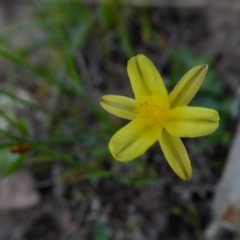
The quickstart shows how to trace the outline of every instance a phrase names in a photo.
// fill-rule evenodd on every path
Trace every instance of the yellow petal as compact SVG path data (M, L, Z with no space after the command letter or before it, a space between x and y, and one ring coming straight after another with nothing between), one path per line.
M125 119L132 120L136 117L136 101L133 99L127 97L114 95L105 95L100 99L100 103L103 108L107 111L114 115Z
M184 75L178 83L170 94L169 96L170 98L170 103L172 108L174 108L178 106L186 106L192 99L195 95L199 89L205 77L208 67L207 65L202 65L193 68Z
M165 125L165 129L172 135L180 137L197 137L209 135L217 129L219 125L219 117L218 112L212 109L197 107L192 107L185 106L179 107L171 110L167 124Z
M137 101L141 101L153 95L159 95L163 98L168 99L168 94L166 88L162 79L159 73L152 62L145 56L141 54L140 54L135 57L131 58L128 62L127 69L128 73L131 83L134 94Z
M112 154L114 158L120 161L128 161L132 160L145 153L145 151L159 139L162 129L152 126L147 125L145 121L141 119L137 118L132 121L124 127L117 132L111 139L109 145L109 149Z
M179 177L185 180L189 179L192 175L192 170L190 160L187 152L180 138L169 135L163 128L162 133L159 141L165 157L173 170Z

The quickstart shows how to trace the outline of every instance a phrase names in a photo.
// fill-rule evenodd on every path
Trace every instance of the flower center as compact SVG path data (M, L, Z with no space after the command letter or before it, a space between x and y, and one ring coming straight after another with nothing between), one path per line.
M164 126L168 118L169 112L169 103L161 98L157 96L153 96L139 103L139 112L138 117L146 119L148 121L149 125L156 125L162 127Z

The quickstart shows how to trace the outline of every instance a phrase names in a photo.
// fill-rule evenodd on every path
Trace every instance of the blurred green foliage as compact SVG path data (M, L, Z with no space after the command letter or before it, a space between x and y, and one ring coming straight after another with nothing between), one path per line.
M119 1L115 2L111 1L94 7L78 2L46 1L29 1L35 14L33 22L16 22L0 39L0 53L1 61L7 60L11 63L7 77L9 90L1 89L0 95L30 110L32 115L41 113L48 119L43 124L47 138L36 139L30 135L28 126L32 116L11 117L8 112L0 109L0 115L8 124L9 128L0 128L0 133L4 138L0 146L2 153L1 164L6 166L1 168L0 175L4 176L22 166L26 154L12 157L6 157L6 150L15 145L21 144L26 142L30 144L33 152L31 163L38 162L46 162L62 161L68 164L63 175L66 181L73 182L72 178L81 171L82 179L105 178L111 176L120 177L122 182L129 185L148 184L158 182L160 179L153 167L148 165L145 161L139 160L128 165L135 171L126 176L121 176L104 167L105 162L109 162L111 158L107 146L109 138L119 127L99 106L93 95L89 94L84 87L84 74L77 62L88 41L96 41L100 46L101 53L88 53L110 58L112 49L105 39L113 33L119 41L122 52L126 60L138 52L135 48L124 16L125 12ZM168 66L171 88L193 66L204 63L209 64L209 71L200 91L191 104L213 108L219 111L221 118L220 126L217 132L209 137L207 142L196 150L196 154L215 143L228 144L230 135L225 129L229 114L231 99L227 100L222 97L225 93L223 84L213 70L213 58L198 56L188 48L180 48L170 55ZM141 27L141 40L143 44L153 40L161 51L164 47L166 40L151 24L149 20L149 9L134 12L136 19ZM17 78L26 69L29 82L41 79L37 94L39 98L47 102L53 102L53 106L59 105L59 109L53 109L50 104L42 105L33 99L25 99L15 93L19 84ZM10 42L20 34L27 33L35 28L40 29L44 33L40 37L20 47L13 46ZM94 127L82 118L81 105L85 106L82 110L88 112L95 121ZM31 61L32 56L47 50L46 56L36 64ZM71 127L73 135L65 136L64 130L66 126ZM10 159L15 158L14 164Z
M108 240L109 238L106 230L106 226L104 225L102 221L98 220L97 220L94 225L93 232L93 240Z
M197 207L194 203L190 203L186 208L187 209L183 209L177 206L173 206L171 210L172 214L174 216L182 218L188 225L192 227L192 228L195 233L196 239L202 239L203 235L201 230L201 226L199 220L198 211Z
M79 67L79 60L88 43L92 42L98 46L96 53L92 50L88 53L104 62L104 58L112 58L113 48L107 40L110 36L114 36L125 64L129 58L138 53L138 49L131 38L131 32L124 16L125 12L119 1L110 1L106 4L96 6L86 5L78 1L46 1L29 1L35 14L33 21L22 22L18 21L0 37L0 61L9 63L6 79L7 87L0 89L0 117L7 123L7 127L0 122L0 132L1 136L0 149L0 177L4 177L21 168L27 168L37 172L46 170L46 165L57 163L61 164L61 178L67 184L75 186L83 181L88 181L105 178L117 178L123 184L130 186L139 186L157 184L162 180L154 166L150 164L142 158L129 163L118 163L113 160L108 150L108 142L112 134L120 128L121 123L117 122L101 109L93 93L89 93L85 86L85 75L84 71L88 66ZM197 55L189 48L181 48L170 54L167 65L170 82L169 91L188 70L194 66L205 63L209 65L207 76L198 94L191 103L191 105L213 108L219 111L221 119L219 129L194 151L194 154L198 154L215 144L228 145L231 134L225 129L230 113L230 106L232 99L225 99L224 84L215 73L213 69L214 57L205 57ZM166 44L166 38L153 27L149 19L150 9L133 11L134 18L141 28L141 35L136 39L144 45L155 45L161 53ZM185 212L179 207L172 208L172 214L182 218L193 227L197 236L201 236L196 205L190 205ZM19 47L12 44L13 40L22 34L26 34L35 29L40 29L42 33L38 38ZM102 221L98 220L94 223L92 240L105 240L109 239L106 227ZM35 82L39 89L32 93L33 99L27 99L17 93L19 85L23 84L23 88L30 89ZM31 148L29 153L12 153L11 148L28 142ZM14 104L14 110L17 105L24 108L27 115L13 116L9 111ZM41 126L31 124L33 118L39 114L43 116ZM38 128L45 133L40 137L32 134L32 128ZM85 201L80 189L74 192L79 201ZM129 167L125 174L112 169L120 169L120 165ZM1 104L3 98L10 102L4 110ZM19 77L23 72L26 79L19 83ZM45 53L44 59L40 57L41 52ZM93 118L93 123L88 122ZM66 129L70 129L68 135ZM34 55L36 60L32 61Z

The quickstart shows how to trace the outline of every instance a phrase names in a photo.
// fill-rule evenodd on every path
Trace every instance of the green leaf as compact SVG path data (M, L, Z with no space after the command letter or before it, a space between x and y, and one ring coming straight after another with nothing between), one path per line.
M2 176L4 177L10 174L20 168L25 158L25 156L24 154L20 155L18 154L14 154L10 152L9 148L4 148L6 149L1 148L3 149L0 149L0 176Z
M6 168L3 173L4 178L5 177L9 175L19 169L20 169L20 166L21 168L23 162L24 162L26 155L24 154L17 154L16 156L18 157L7 167Z
M83 178L83 179L87 180L96 179L103 178L107 178L113 176L114 174L108 171L99 169L95 169L97 170L91 170L91 172L84 175Z
M161 180L160 178L152 178L144 176L136 176L132 177L123 179L123 181L122 182L127 185L134 186L150 185L159 184Z
M22 118L21 120L17 122L8 116L5 112L0 109L0 116L4 118L11 126L18 130L21 134L26 135L28 135L28 130L26 124L26 120L25 122Z
M101 222L103 221L97 220L94 225L93 232L93 240L109 240L110 238L108 236L107 231L105 225Z

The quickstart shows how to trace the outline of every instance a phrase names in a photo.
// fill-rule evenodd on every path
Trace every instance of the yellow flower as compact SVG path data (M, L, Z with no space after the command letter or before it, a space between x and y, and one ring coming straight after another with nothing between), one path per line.
M136 99L114 95L105 95L100 99L100 103L103 108L109 112L119 117L132 121L117 132L111 139L109 143L109 149L115 159L122 161L130 161L145 153L145 151L158 140L166 159L173 170L181 179L189 179L192 174L191 163L187 152L180 138L181 137L191 137L189 138L204 136L212 133L218 128L219 122L219 117L218 112L212 109L197 107L191 107L187 106L199 89L205 77L208 67L207 65L198 66L193 68L185 74L169 95L162 79L159 73L151 61L145 56L140 54L132 58L128 61L127 69L131 84Z

